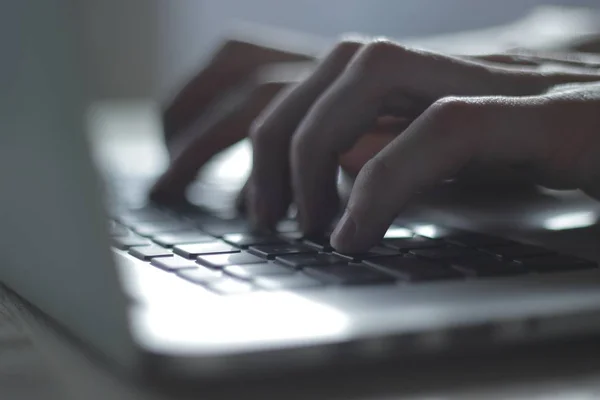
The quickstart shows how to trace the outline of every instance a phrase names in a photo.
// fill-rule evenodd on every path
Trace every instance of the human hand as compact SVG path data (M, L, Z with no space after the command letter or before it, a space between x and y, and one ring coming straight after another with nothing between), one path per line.
M171 162L169 168L155 184L149 196L155 201L171 203L181 201L184 196L184 190L195 178L199 169L214 156L226 148L246 137L251 123L288 82L279 80L261 79L260 70L266 66L276 63L305 62L314 59L310 54L283 48L277 48L258 43L235 40L227 40L216 52L205 67L201 70L189 81L164 110L163 119L165 141L171 156ZM214 118L218 110L224 114ZM220 110L214 109L221 106Z
M594 195L600 195L600 84L598 65L573 61L519 56L455 57L407 49L389 41L375 41L370 43L342 42L324 59L307 79L292 89L255 122L251 135L254 147L252 172L247 197L249 211L255 221L264 226L272 226L284 215L291 197L297 206L300 224L305 234L324 231L337 211L339 202L335 184L340 156L352 149L383 115L414 120L403 133L395 137L360 169L345 212L332 237L332 244L341 251L364 251L380 239L389 225L412 194L467 169L476 169L483 165L501 166L525 174L534 182L556 188L580 188Z

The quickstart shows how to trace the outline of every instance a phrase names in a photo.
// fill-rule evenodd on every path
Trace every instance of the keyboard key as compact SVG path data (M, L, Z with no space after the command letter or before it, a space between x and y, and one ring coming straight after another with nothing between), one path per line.
M221 279L225 276L222 272L213 270L203 267L197 267L198 268L190 269L181 269L176 272L178 276L191 282L199 284L203 284L216 281Z
M223 235L223 240L238 247L242 247L243 248L254 245L264 245L279 244L283 244L287 243L283 238L273 235L245 233L235 233Z
M181 244L199 243L210 242L216 239L213 237L198 231L182 231L180 232L163 233L156 235L151 239L158 244L166 247L170 247Z
M112 245L117 248L121 250L127 250L132 247L139 246L149 245L152 243L147 239L143 238L136 235L130 235L128 236L120 237L116 237L112 238Z
M329 283L341 285L376 284L383 283L390 283L396 280L389 275L381 272L362 264L349 264L347 265L335 265L316 267L308 267L303 270L306 274L319 280Z
M268 258L273 258L280 255L291 254L316 253L316 250L308 246L301 244L283 244L279 245L263 245L251 246L249 249L250 252L261 257Z
M365 264L379 269L394 276L407 281L430 281L450 279L460 279L465 276L448 266L443 265L409 256L402 256L400 257L381 257L365 261Z
M523 274L528 272L527 269L517 263L504 261L498 259L492 256L480 255L480 256L468 258L469 259L455 260L451 261L451 266L468 276L477 277L508 276Z
M365 253L361 253L349 254L334 252L335 255L342 257L350 261L357 261L379 257L386 256L392 256L399 255L399 251L388 247L379 246L375 246Z
M193 261L177 256L173 256L171 257L160 257L151 259L151 264L159 268L163 269L167 271L175 271L185 269L196 269L200 266Z
M138 246L130 248L129 254L135 257L144 261L148 261L156 257L169 257L174 256L172 252L166 248L154 245L150 245L148 246Z
M300 273L297 273L292 275L260 277L254 280L255 285L265 290L277 290L296 289L320 287L324 285L323 282Z
M556 254L554 255L547 255L521 259L517 259L516 261L528 270L541 273L550 272L568 271L573 270L593 268L597 268L598 266L596 262L572 256Z
M553 253L549 250L541 247L531 245L519 244L514 245L499 247L490 247L482 248L481 250L486 253L507 259L517 259L549 254Z
M191 228L191 226L187 223L182 222L178 221L166 221L164 222L151 222L133 225L132 229L138 233L139 235L147 237L156 235L162 233L180 231Z
M413 255L430 259L435 260L443 260L460 258L469 257L467 256L472 255L477 252L473 250L466 249L462 247L454 246L456 247L445 247L426 249L417 249L409 251Z
M469 247L499 246L506 246L511 245L516 243L516 242L506 239L484 234L476 233L463 233L459 234L451 235L443 239L449 243Z
M383 244L388 247L401 251L406 251L415 249L428 248L440 247L446 245L443 241L435 239L431 239L421 236L414 236L410 238L392 239L384 239Z
M298 254L278 256L275 258L276 262L295 268L299 268L307 266L335 265L344 264L348 264L348 260L336 255L323 253L311 253L307 254Z
M213 254L230 253L234 253L239 252L239 249L233 247L225 243L218 241L213 241L215 242L199 243L178 245L173 248L174 253L175 253L186 258L195 258L200 255Z
M243 282L233 278L228 278L226 277L215 281L208 283L204 286L217 293L225 295L237 294L246 293L252 291L253 287L248 283Z
M294 273L294 271L288 268L271 263L264 262L261 264L233 265L227 266L223 268L223 271L228 274L236 277L240 279L253 279L261 276L278 275L290 275Z
M236 253L217 254L207 255L202 255L197 257L196 262L200 264L208 267L217 269L225 266L234 265L252 264L259 263L264 263L264 259L258 257L254 255L244 252L240 252Z
M327 234L327 236L312 236L303 238L302 242L309 246L313 247L318 250L323 251L332 251L333 249L330 243L330 238Z

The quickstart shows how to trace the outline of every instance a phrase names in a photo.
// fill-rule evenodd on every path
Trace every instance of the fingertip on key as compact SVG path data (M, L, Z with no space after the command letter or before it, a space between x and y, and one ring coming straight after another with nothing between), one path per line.
M355 221L349 211L346 211L340 220L331 236L331 243L334 248L339 251L351 251L356 247L357 226Z

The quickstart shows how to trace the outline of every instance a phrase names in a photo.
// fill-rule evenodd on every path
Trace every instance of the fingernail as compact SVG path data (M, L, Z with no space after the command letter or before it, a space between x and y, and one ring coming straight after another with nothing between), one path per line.
M337 250L338 247L342 248L346 248L353 245L355 239L356 231L356 224L348 211L346 211L331 236L331 240L333 245Z

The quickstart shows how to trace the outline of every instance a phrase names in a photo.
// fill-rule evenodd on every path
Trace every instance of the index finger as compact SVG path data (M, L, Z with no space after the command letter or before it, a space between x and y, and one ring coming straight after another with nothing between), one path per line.
M463 98L446 98L437 102L412 124L404 134L397 138L366 164L356 180L346 211L332 237L332 242L337 250L351 252L365 250L378 241L409 198L419 191L452 176L473 160L510 164L539 162L547 157L548 132L553 124L546 117L548 112L547 103L542 97L469 97Z

